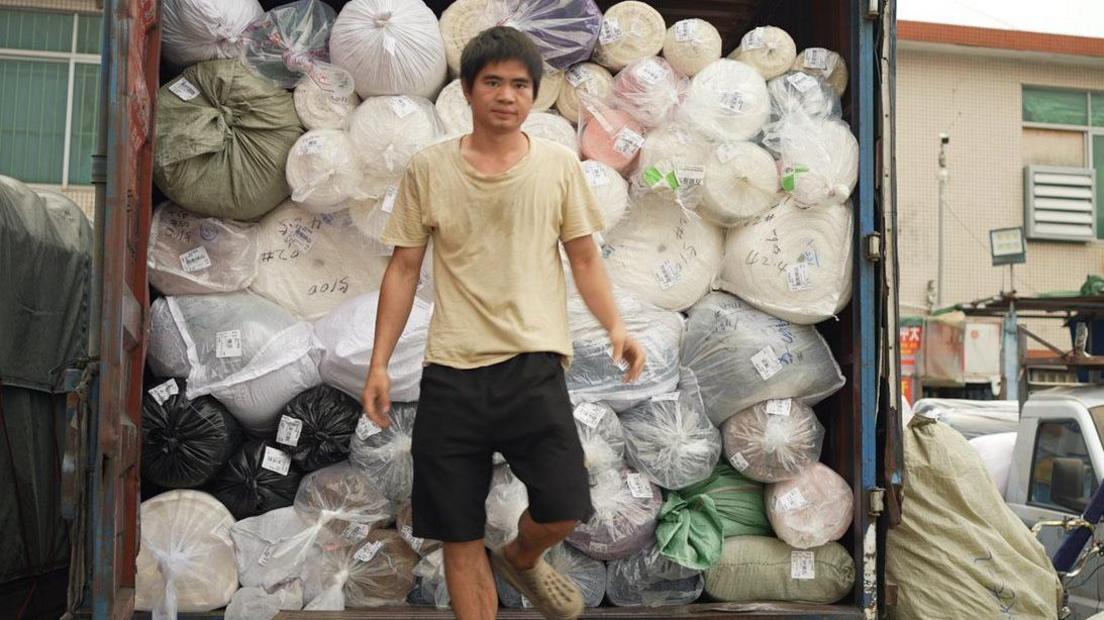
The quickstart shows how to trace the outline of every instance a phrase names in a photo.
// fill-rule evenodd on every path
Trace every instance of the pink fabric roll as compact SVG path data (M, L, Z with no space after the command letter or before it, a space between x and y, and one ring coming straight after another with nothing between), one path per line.
M609 165L623 175L632 169L644 140L645 130L641 123L625 112L614 109L601 109L602 120L592 115L588 120L582 134L580 146L584 159L593 159Z

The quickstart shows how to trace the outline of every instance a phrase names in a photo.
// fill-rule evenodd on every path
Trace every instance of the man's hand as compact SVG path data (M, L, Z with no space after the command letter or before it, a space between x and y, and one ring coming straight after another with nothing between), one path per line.
M371 421L381 428L386 428L390 426L390 415L391 403L389 395L390 389L390 379L386 368L379 370L373 369L369 372L363 392L362 397L365 414Z
M613 349L612 353L615 364L621 365L622 361L628 364L624 381L626 383L633 383L638 379L645 365L646 355L643 346L634 338L627 333L623 326L617 326L609 334Z

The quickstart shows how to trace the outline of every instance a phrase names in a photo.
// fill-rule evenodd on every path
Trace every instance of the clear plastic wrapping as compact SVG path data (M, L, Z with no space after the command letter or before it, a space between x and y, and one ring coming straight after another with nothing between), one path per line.
M762 144L778 154L782 171L781 186L800 206L821 207L844 203L848 199L857 181L859 152L857 140L846 123L840 120L811 118L803 114L791 114L780 122L769 125L764 135Z
M709 477L720 456L722 447L720 434L706 415L696 379L688 369L682 369L678 391L653 397L650 401L637 405L623 414L621 420L624 431L628 464L664 489L680 489L697 483Z
M771 399L796 398L809 405L813 405L842 387L845 380L824 338L811 326L794 325L761 312L735 297L721 292L712 292L691 308L682 347L682 363L690 368L698 379L706 411L715 425L719 426L732 415L763 401Z
M742 37L740 45L729 57L751 65L766 79L771 79L789 70L795 61L797 51L795 43L791 36L781 28L770 26L760 26L749 31Z
M486 521L485 530L485 542L490 549L498 549L517 537L518 520L528 507L528 495L525 485L512 472L508 464L503 464L494 467L491 486L485 502Z
M692 210L697 209L702 199L706 164L711 152L711 146L704 137L687 124L673 121L649 132L641 149L637 168L631 178L633 189L638 192L655 193L682 208Z
M301 580L296 580L275 588L271 593L260 587L243 587L235 593L226 609L224 620L271 620L283 610L301 610L303 605L303 586Z
M573 412L578 435L584 451L584 463L593 482L601 472L613 469L618 470L624 467L625 437L620 421L613 409L604 403L581 402L575 405Z
M599 34L598 43L593 55L594 61L613 71L620 70L634 61L659 54L662 49L666 34L666 25L661 14L646 3L634 0L626 0L612 5L604 14Z
M623 218L628 207L629 195L628 182L613 168L597 160L587 160L582 162L583 170L588 184L602 212L605 225L603 232L607 232L614 228Z
M792 69L827 79L835 91L840 97L847 89L849 77L846 63L837 52L823 48L807 48L796 56Z
M303 572L304 592L307 610L340 611L346 609L359 609L403 604L415 585L414 569L420 559L395 530L375 530L369 533L362 544L342 547L317 547L307 561Z
M656 127L671 119L686 96L690 83L686 76L674 70L667 60L657 56L649 56L633 62L617 73L613 85L613 105L624 110L648 128Z
M815 324L836 314L851 300L853 261L852 255L853 215L849 203L807 209L798 207L791 201L786 201L770 211L730 230L727 237L725 258L718 287L732 293L762 311L797 324Z
M286 171L287 180L292 192L291 199L306 211L319 214L336 212L347 208L349 199L363 199L369 197L361 188L362 179L360 163L353 150L352 142L343 130L330 129L309 131L299 138L289 153Z
M361 188L370 195L383 199L390 186L397 186L411 158L419 151L433 143L440 137L442 129L433 104L424 98L404 96L369 97L349 116L348 129L351 141L360 158L365 179Z
M597 43L602 23L602 13L594 0L493 0L490 11L499 16L498 23L518 29L530 36L540 52L545 63L558 70L563 70L574 64L585 61L590 58Z
M583 62L573 66L565 72L565 79L557 98L555 105L560 114L576 125L581 124L585 114L585 109L579 98L584 94L598 101L606 100L612 92L613 84L613 77L607 69L593 62Z
M424 558L434 554L442 549L443 545L441 541L416 537L413 533L413 516L412 503L408 501L402 503L396 512L395 525L400 534L415 551Z
M337 72L349 74L329 64L329 37L336 15L333 8L319 0L297 0L271 9L252 22L245 30L242 61L256 72L274 81L285 89L295 88L307 75L339 96L347 95L353 91L353 83L350 77L334 82L330 76Z
M210 396L203 396L192 401L179 392L180 387L175 378L147 390L142 400L142 429L141 474L143 479L167 489L198 487L210 481L240 445L243 438L239 424L223 405Z
M771 100L771 121L776 122L793 114L803 114L812 118L840 118L842 113L840 99L831 86L825 79L798 71L790 71L768 81L768 90Z
M381 430L366 418L361 422L350 443L350 462L363 471L379 486L385 496L396 501L410 499L413 481L412 436L417 407L416 403L392 403L390 414L391 425Z
M637 552L653 541L658 516L662 503L662 496L659 488L653 484L643 475L628 468L618 470L610 470L600 473L591 487L591 502L594 511L590 519L584 523L580 523L565 541L590 557L602 560L613 560L627 557Z
M653 607L692 604L701 595L704 585L701 571L683 567L661 555L653 543L627 558L612 562L608 564L607 597L615 606L638 606Z
M293 462L305 472L311 472L343 460L348 456L350 440L362 414L362 408L357 400L334 387L323 384L301 393L290 401L282 412L277 433L277 441L291 456Z
M588 107L589 117L583 126L580 139L580 151L585 159L598 160L625 175L631 170L644 143L646 131L642 124L625 112L600 105ZM591 105L588 101L583 105Z
M541 138L562 145L578 155L579 147L577 132L568 120L553 112L532 112L522 126L522 130L531 136Z
M751 139L759 133L768 119L770 110L770 102L764 78L752 67L739 61L728 59L720 59L706 66L693 77L688 96L681 109L683 118L708 137L716 141L725 142Z
M342 462L308 474L302 481L295 498L294 507L300 518L310 526L318 543L323 545L358 546L362 544L370 530L379 529L392 523L394 516L393 506L374 477L367 472L347 462Z
M317 538L317 530L301 519L293 506L287 506L239 521L230 528L230 537L233 542L239 579L244 587L256 587L268 590L297 579L300 574L311 547Z
M312 79L306 79L300 81L293 94L294 103L298 116L305 127L310 130L327 129L343 129L348 117L362 101L355 91L343 96L327 90Z
M252 440L245 443L218 474L209 487L213 495L226 506L236 519L244 519L292 505L303 474L291 462L289 456L272 441Z
M451 600L447 585L444 563L443 550L438 549L428 555L424 555L415 567L414 573L417 578L417 584L407 600L413 604L432 605L440 610L450 608Z
M464 95L461 79L457 78L446 85L438 95L434 104L436 112L446 134L450 136L457 136L470 133L473 129L473 122L471 109Z
M715 145L705 164L705 176L700 204L697 211L702 217L720 226L732 227L777 205L782 197L777 166L776 162L769 152L752 142L739 141Z
M701 19L694 18L678 21L668 29L662 51L663 55L674 69L684 75L691 77L708 65L722 57L722 39L717 28L707 21Z
M577 550L561 542L547 551L544 558L555 570L566 577L577 586L583 598L585 606L590 608L599 607L605 595L607 575L606 565L601 561L590 558ZM500 600L503 606L511 609L532 608L532 603L505 580L500 574L496 573L495 578Z
M791 546L800 549L811 549L839 539L851 528L855 498L850 485L829 467L821 463L815 463L805 469L795 478L767 486L765 498L769 520L777 536Z
M203 61L221 58L237 58L241 53L245 42L243 34L247 26L264 12L258 0L164 0L161 4L161 43L164 56L172 65L181 68Z
M749 478L766 483L773 483L795 478L807 467L819 461L825 431L810 407L798 401L789 398L762 402L729 418L721 427L725 456L733 467Z
M257 242L255 225L193 214L170 203L165 203L155 209L151 223L149 249L147 261L150 283L165 295L222 293L242 290L249 286L256 276Z

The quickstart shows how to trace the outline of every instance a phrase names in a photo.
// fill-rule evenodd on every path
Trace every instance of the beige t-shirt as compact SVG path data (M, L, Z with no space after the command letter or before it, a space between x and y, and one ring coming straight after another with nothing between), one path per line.
M393 212L382 236L384 243L405 247L423 246L432 238L435 303L427 344L426 362L464 369L492 365L524 352L550 351L562 354L567 365L573 353L567 318L565 280L558 244L602 230L602 216L575 154L561 145L530 136L528 154L507 172L490 176L478 172L461 154L459 138L431 146L414 156L401 183Z

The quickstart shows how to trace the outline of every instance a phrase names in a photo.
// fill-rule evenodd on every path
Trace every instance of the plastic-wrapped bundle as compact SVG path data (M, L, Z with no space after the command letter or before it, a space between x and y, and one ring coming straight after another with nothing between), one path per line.
M292 200L305 210L312 213L331 213L347 208L349 199L362 199L367 197L359 187L362 182L360 164L353 151L353 146L346 133L340 130L313 130L306 133L296 142L288 156L286 175L288 183L292 191Z
M491 486L485 502L486 521L485 530L485 542L490 549L497 549L516 538L518 520L528 507L528 494L525 486L512 472L507 464L494 467Z
M821 463L816 463L802 470L798 477L768 486L765 497L768 516L776 535L788 544L799 549L810 549L840 539L852 524L854 496L850 485L829 467Z
M155 618L175 618L178 612L206 612L225 606L238 588L238 578L229 531L235 520L224 506L208 494L189 490L178 490L161 494L142 503L140 509L141 534L140 549L136 562L135 610L152 611Z
M565 80L558 95L555 106L560 113L570 121L579 125L585 115L584 107L579 97L584 94L596 101L602 101L608 98L612 92L613 84L613 77L607 69L595 63L585 62L573 66L565 72Z
M777 539L763 536L740 536L726 540L721 558L717 564L705 572L705 590L709 596L719 601L747 603L766 600L826 604L835 603L851 592L855 578L855 564L849 552L837 543L831 543L811 550L811 555L800 556L787 544Z
M447 69L444 44L436 17L421 0L351 0L341 11L332 29L330 47L332 62L349 71L353 76L358 94L364 98L382 95L406 95L433 98L445 81ZM379 118L381 124L388 122Z
M300 518L313 527L314 534L321 544L351 545L360 546L370 530L376 530L391 523L394 516L393 508L374 478L366 472L347 462L342 462L309 474L303 479L294 501L294 507Z
M684 123L670 123L649 132L640 153L637 169L632 178L634 189L656 193L685 209L696 209L701 201L706 162L710 157L711 146L703 136Z
M620 70L634 61L650 56L658 55L662 49L666 33L666 25L662 16L658 11L645 3L634 0L626 0L613 5L605 12L600 29L598 45L593 53L594 61L613 71Z
M258 273L250 289L307 320L319 319L346 300L379 289L388 260L384 246L358 227L348 212L316 215L309 212L288 201L263 219L258 233L260 258Z
M722 39L716 27L704 20L695 18L678 21L668 29L662 51L663 55L675 70L687 76L692 77L707 65L721 58L722 54Z
M155 210L151 224L148 262L150 283L165 295L221 293L243 290L252 282L256 275L257 243L255 225L194 215L170 203L164 203Z
M306 75L313 75L324 81L323 72L328 67L329 53L328 45L331 31L336 15L333 8L320 0L297 0L271 9L250 24L243 34L245 41L242 61L256 72L278 83L284 89L294 89ZM352 79L344 80L343 92L337 94L345 95L353 91Z
M580 141L580 149L584 158L601 161L624 175L631 169L645 141L645 130L642 124L623 111L605 108L593 115L585 122Z
M798 324L815 324L834 315L847 305L851 297L853 220L851 206L845 203L806 210L787 201L768 212L730 230L726 242L726 252L718 287L738 296L746 302L771 315Z
M771 100L771 119L775 122L792 114L802 114L814 118L841 118L841 106L839 97L827 81L809 74L798 71L792 71L768 81L768 90Z
M385 496L396 501L408 499L411 495L413 480L412 434L417 407L416 403L393 403L390 412L391 425L381 430L364 417L350 443L350 462L368 474L379 486Z
M754 143L741 141L722 144L715 147L712 157L707 158L701 201L697 211L702 217L720 226L730 227L757 215L777 205L781 197L777 165L769 152Z
M297 578L316 538L317 531L301 519L293 507L289 506L238 521L230 529L230 537L233 543L239 580L243 586L270 589Z
M582 596L586 607L594 608L600 605L605 595L606 588L607 572L605 564L598 560L590 558L566 544L560 543L548 550L544 558L553 568L577 586ZM511 609L532 608L532 603L505 580L500 574L496 573L495 578L499 596L503 606Z
M320 385L304 392L292 399L283 410L276 439L290 454L294 463L304 472L310 472L343 460L348 456L350 440L362 414L362 408L357 400L328 385Z
M209 396L203 396L191 401L180 393L175 378L148 390L142 401L142 461L141 474L148 481L168 489L198 487L209 482L242 443L242 432L237 422L221 403Z
M257 0L163 0L161 8L162 51L169 63L178 67L189 66L202 61L223 58L236 58L241 54L244 44L242 35L246 28L254 19L263 14L263 9Z
M659 488L650 482L647 477L628 468L618 470L610 470L600 473L591 488L591 499L594 512L586 523L580 523L565 541L594 559L609 560L625 558L639 551L653 541L658 516L662 503L662 496Z
M661 555L655 544L651 544L627 558L612 562L608 566L607 592L610 602L617 606L637 606L654 607L690 604L697 600L703 590L704 585L701 571L683 567Z
M607 232L614 228L623 218L628 207L628 183L617 171L606 164L596 160L587 160L582 162L584 173L589 186L602 212L605 225L603 232Z
M970 445L976 450L984 463L987 470L1003 497L1005 494L1013 460L1013 453L1017 436L1016 432L1008 432L978 436L969 440Z
M441 15L439 27L443 40L448 69L452 76L459 75L462 52L467 43L485 29L495 26L500 16L501 9L496 0L457 0L447 6Z
M170 81L161 88L158 98L154 176L157 186L173 202L190 211L204 215L252 221L273 209L291 194L284 175L288 153L303 132L291 95L270 80L253 74L237 60L212 60L188 67L179 78Z
M731 53L728 57L751 65L766 79L774 78L790 69L796 58L796 46L791 36L781 28L770 26L763 26L752 29L743 36L739 47Z
M471 109L464 95L461 79L457 78L447 84L437 96L435 104L435 109L443 127L445 133L451 136L471 133L473 126L472 114Z
M260 587L243 587L235 593L226 609L224 620L271 620L283 610L301 610L303 605L303 586L301 581L297 579L289 583L279 586L271 593Z
M424 558L434 554L443 549L443 542L436 540L417 537L413 535L413 518L412 503L408 501L403 503L396 512L395 525L400 534L415 551Z
M720 59L707 66L697 73L691 81L689 93L681 109L683 117L700 131L713 140L725 142L751 139L759 133L769 117L770 103L765 80L753 67L738 61L729 59Z
M625 437L620 421L612 408L603 403L582 402L574 406L574 418L579 437L584 453L584 462L592 481L595 481L600 473L611 469L618 470L624 467Z
M577 134L575 129L568 120L553 112L532 112L522 126L522 130L532 136L545 139L562 145L578 155L579 149Z
M657 127L670 119L686 96L689 85L689 81L686 76L674 70L666 60L656 55L635 61L624 68L615 77L613 87L613 105L626 111L648 128Z
M722 447L720 434L706 415L697 382L692 372L685 369L681 372L679 391L653 397L650 401L638 405L623 414L621 420L624 427L627 460L629 465L665 489L680 489L697 483L709 477L720 456Z
M501 16L498 23L518 29L530 36L540 52L545 63L560 71L590 58L597 43L602 23L602 14L594 0L497 0L496 6L492 11Z
M848 199L857 182L859 153L857 140L846 123L835 119L818 119L799 114L792 114L780 122L768 126L763 139L764 146L778 153L782 169L781 186L800 206L821 207L843 203Z
M682 363L690 368L698 379L706 411L715 425L719 426L731 416L760 402L771 399L796 398L809 405L814 405L843 386L844 378L824 338L811 326L794 325L761 312L735 297L721 292L712 292L691 308L682 347Z
M730 417L721 427L726 457L734 467L749 478L762 482L773 483L795 478L808 466L819 461L825 431L810 407L793 399L779 399L759 403Z
M250 293L233 293L219 296L208 295L165 297L156 300L151 307L151 325L147 360L155 375L187 379L186 397L193 399L210 393L226 406L248 432L259 435L271 432L282 407L297 394L320 383L317 362L320 353L310 325L300 321L275 304Z
M624 384L624 371L618 368L611 356L611 346L606 332L589 311L580 296L574 295L568 298L569 325L572 331L574 360L566 375L566 383L573 397L582 401L604 401L617 411L623 411L637 403L658 395L673 391L677 385L679 374L679 351L683 330L683 318L678 313L661 310L644 303L616 288L613 295L629 333L638 338L646 353L647 361L641 376L635 383Z
M415 585L414 569L420 558L394 530L376 530L369 533L364 544L329 549L317 547L307 562L303 574L305 600L309 601L304 609L336 611L402 604Z
M243 519L292 505L302 474L291 462L289 455L271 442L252 440L244 444L240 450L231 457L227 464L217 475L211 485L211 493L228 508L236 519Z
M362 101L355 91L343 96L328 92L312 79L304 79L296 86L293 95L293 99L298 116L305 127L310 130L325 129L343 129L348 117Z
M401 96L367 98L349 117L349 134L356 152L360 154L365 180L363 187L370 194L382 198L389 185L396 186L414 154L433 143L440 136L440 126L434 106L426 99Z
M414 574L417 578L416 586L407 599L413 605L431 605L439 609L448 609L452 603L448 590L444 565L443 549L438 549L432 553L423 556L414 569Z
M795 70L800 71L826 79L831 84L837 95L841 96L847 89L849 77L846 63L838 53L824 48L807 48L797 55L792 67Z
M374 344L374 330L367 327L374 326L378 303L378 291L359 296L342 304L316 323L316 335L324 350L319 370L325 382L359 398L367 376ZM390 398L397 402L413 402L418 400L427 333L433 306L420 298L415 298L412 310L390 360L388 369L391 382Z
M721 267L723 256L723 230L680 207L663 194L650 193L634 197L627 217L606 236L606 263L614 283L636 293L645 301L668 310L684 310L692 305L708 292Z
M552 71L546 64L536 99L534 101L530 112L541 112L549 110L555 103L564 83L564 73L561 71Z

